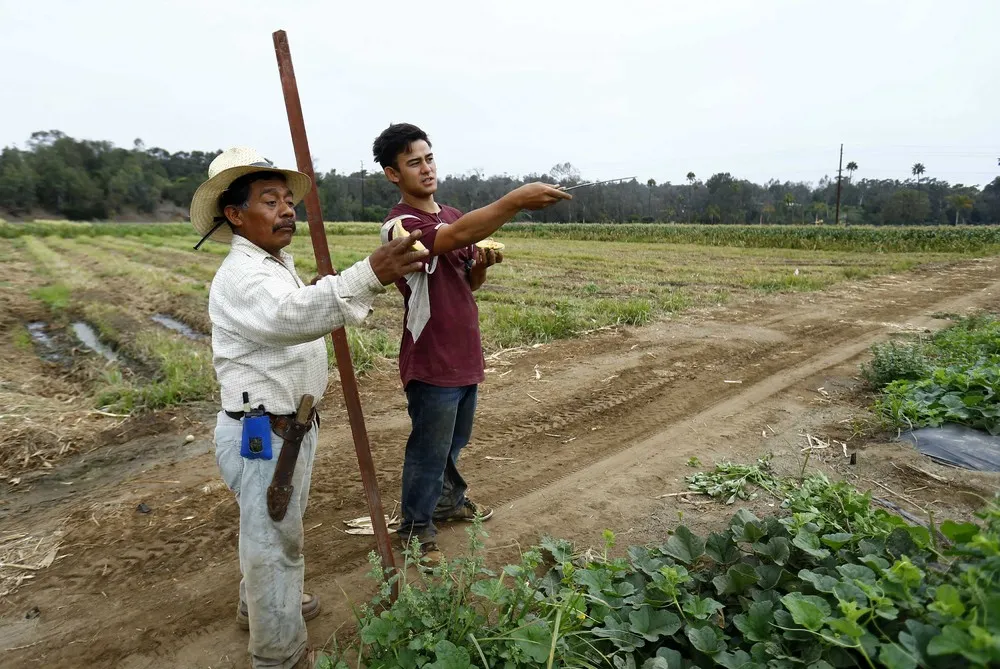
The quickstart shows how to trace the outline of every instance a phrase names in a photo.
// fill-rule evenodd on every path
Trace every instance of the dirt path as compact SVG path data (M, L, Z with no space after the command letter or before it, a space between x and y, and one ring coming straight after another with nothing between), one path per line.
M487 545L492 560L508 559L546 532L594 545L605 527L615 529L627 544L662 536L681 511L691 525L708 525L735 509L658 495L682 490L692 455L707 465L722 459L750 460L771 451L781 472L799 471L800 431L836 433L854 449L865 447L849 430L858 356L874 341L901 330L941 327L934 314L999 305L998 259L985 259L852 284L827 292L782 295L697 313L640 329L597 332L573 341L491 357L472 444L462 458L474 497L498 508ZM245 667L246 636L235 627L237 511L235 503L219 483L210 447L212 416L207 409L191 414L191 426L109 448L88 461L67 463L58 473L3 501L4 532L62 531L60 558L0 605L0 666L25 667ZM369 588L364 578L372 538L344 535L342 521L366 513L339 389L331 389L306 519L307 587L323 596L327 610L309 626L313 643L324 643L350 616L344 593L361 602ZM408 430L403 399L392 376L367 378L361 390L384 502L388 512L397 498L403 445ZM890 488L907 482L892 480L891 458L908 457L900 446L865 450L853 468L837 453L812 463L862 481L874 477ZM465 535L457 528L442 532L442 545L447 552L460 551ZM946 512L961 495L935 499L932 490L919 499ZM147 515L135 512L140 501L152 510ZM34 606L42 615L25 619Z

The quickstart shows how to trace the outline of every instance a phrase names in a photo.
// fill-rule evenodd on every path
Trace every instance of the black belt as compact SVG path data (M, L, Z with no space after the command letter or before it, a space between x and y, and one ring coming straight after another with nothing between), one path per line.
M266 412L264 415L268 416L273 431L278 435L283 436L287 428L295 417L295 413L279 415ZM235 420L240 420L245 416L245 411L231 411L225 410L226 415ZM318 413L314 409L313 417L318 428L320 424L320 418ZM312 421L310 421L307 432L312 428Z

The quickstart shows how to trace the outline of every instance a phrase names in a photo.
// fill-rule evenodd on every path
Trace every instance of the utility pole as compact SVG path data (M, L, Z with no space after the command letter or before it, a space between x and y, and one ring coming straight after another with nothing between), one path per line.
M842 174L843 143L840 146L840 156L838 170L837 190L836 203L835 224L839 225L840 222L839 215L841 192Z
M360 218L362 221L364 220L365 202L364 183L365 185L365 170L363 160L361 162L361 211Z

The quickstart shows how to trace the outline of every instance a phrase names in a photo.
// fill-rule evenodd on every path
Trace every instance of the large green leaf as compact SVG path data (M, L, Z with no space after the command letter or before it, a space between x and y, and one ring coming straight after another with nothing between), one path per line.
M853 540L854 535L850 533L833 533L821 536L821 542L827 546L834 550L838 550L843 546Z
M604 617L604 627L593 628L593 634L596 636L609 639L620 650L629 653L644 645L646 640L630 631L630 623L626 623L611 615Z
M941 533L951 541L957 544L968 543L974 536L980 532L979 526L971 522L960 523L950 520L946 520L941 524L940 529Z
M435 662L425 665L425 669L468 669L472 666L469 652L467 649L458 647L454 644L446 640L442 640L435 645ZM547 659L547 651L544 658Z
M966 648L971 645L971 637L966 632L956 625L947 625L942 629L940 634L929 641L927 649L928 654L932 656L953 655L961 655Z
M905 555L914 555L919 550L918 546L910 532L903 528L895 528L886 539L886 551L895 558L899 558Z
M650 576L658 572L659 569L667 562L658 556L653 555L649 549L644 547L629 547L628 552L629 558L634 568Z
M906 621L906 631L900 633L899 638L900 644L912 655L919 658L922 663L926 663L929 657L928 648L929 642L941 634L941 630L933 625L928 625L912 619Z
M705 541L693 533L685 526L682 525L677 527L673 536L670 537L663 549L665 553L686 564L690 564L694 562L705 553L706 546Z
M856 621L843 618L831 618L826 623L830 629L839 634L855 640L862 638L866 632Z
M838 565L837 570L846 578L863 582L870 585L874 585L876 581L876 576L874 572L866 566L852 564Z
M944 584L937 587L935 593L935 601L929 605L929 609L951 617L961 617L965 612L966 608L962 601L959 590L953 586L948 584Z
M525 654L536 662L542 663L548 659L552 638L552 631L547 620L536 619L529 624L521 627L514 631L511 635L516 644Z
M470 588L473 593L497 604L505 601L509 598L511 591L509 586L504 585L500 579L483 579L474 583Z
M710 534L706 543L706 553L711 559L720 564L724 565L728 565L736 562L742 555L738 547L730 534L716 533Z
M779 585L788 574L782 567L772 564L761 564L754 569L758 576L758 586L765 590L770 590Z
M729 568L725 574L718 576L713 579L713 583L719 595L730 594L742 594L750 587L756 585L758 581L758 576L754 569L749 565L741 563Z
M692 596L684 602L682 608L685 613L698 620L705 620L717 612L724 608L723 604L711 598L703 598L696 596Z
M544 537L540 543L540 548L550 553L554 561L559 564L571 561L573 558L573 547L570 542L562 539L555 539L551 537Z
M598 566L591 569L584 569L578 570L573 573L573 580L577 583L585 587L591 595L600 596L606 592L611 590L613 586L611 574L604 568Z
M663 647L658 649L655 657L646 660L641 669L683 669L684 665L683 657L680 652L670 648Z
M819 574L810 570L803 569L798 572L799 578L811 584L817 591L825 593L834 593L836 587L841 581L838 579L830 576Z
M761 521L754 519L746 522L732 529L734 539L739 542L744 542L752 544L759 541L766 536L766 529Z
M746 639L755 642L761 642L768 641L772 634L773 606L771 602L760 601L752 603L747 613L736 614L733 618L733 622Z
M831 612L828 602L821 597L794 592L786 595L781 598L782 603L792 616L794 622L811 631L818 631L829 617Z
M720 652L713 656L713 660L719 665L728 669L743 669L752 665L751 656L741 649L734 652Z
M360 636L363 642L368 645L375 645L388 646L399 637L401 631L398 626L393 624L383 617L377 617L372 619L361 628ZM385 612L381 615L386 616L388 612Z
M727 649L722 637L722 631L712 626L706 626L700 627L688 626L685 631L686 635L694 648L699 651L708 655L714 655Z
M783 566L788 560L790 556L790 548L788 539L784 537L771 537L766 544L762 542L753 543L753 550L762 557L768 558L773 563Z
M888 643L880 645L878 659L887 669L915 669L919 666L917 659L909 654L902 648L896 644Z
M828 550L822 547L819 536L815 533L801 528L796 535L792 542L795 546L812 556L821 559L828 557L830 554Z
M638 610L630 612L629 617L631 624L629 629L649 641L656 641L664 637L669 637L678 631L682 624L680 618L675 614L669 611L656 609L650 606L644 606Z

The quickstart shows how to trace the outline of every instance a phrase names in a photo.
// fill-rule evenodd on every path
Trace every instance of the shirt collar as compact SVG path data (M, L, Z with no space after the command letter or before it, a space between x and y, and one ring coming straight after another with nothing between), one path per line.
M276 260L274 257L242 236L234 235L232 241L232 249L240 251L249 257L263 261L269 259ZM284 250L280 251L281 262L290 268L293 264L293 256Z

